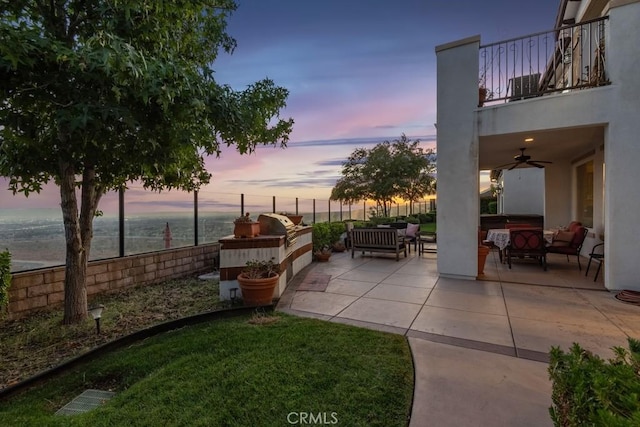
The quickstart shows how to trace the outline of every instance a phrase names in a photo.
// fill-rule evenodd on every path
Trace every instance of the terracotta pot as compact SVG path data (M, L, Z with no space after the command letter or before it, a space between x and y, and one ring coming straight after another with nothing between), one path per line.
M246 278L242 273L237 276L237 280L242 293L242 297L245 305L250 306L255 306L268 305L272 303L274 290L278 283L280 275L267 278L262 278L254 279Z
M321 262L328 262L329 259L331 255L331 252L315 252L314 255L316 261Z
M249 238L257 236L260 234L260 222L235 222L234 225L234 236L237 238Z
M346 249L346 245L341 242L337 242L333 244L332 249L333 252L344 252Z
M487 257L490 251L490 248L483 246L479 246L478 249L478 276L483 275L484 273L484 267L486 260Z
M302 221L303 215L286 215L293 223L295 225L299 225Z

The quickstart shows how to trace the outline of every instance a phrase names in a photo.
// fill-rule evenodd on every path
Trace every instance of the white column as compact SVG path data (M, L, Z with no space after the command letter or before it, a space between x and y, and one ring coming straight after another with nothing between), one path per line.
M475 279L477 274L477 233L479 222L479 178L478 145L475 111L478 103L479 35L436 47L437 63L437 194L438 271L441 276L469 279Z
M640 25L640 1L618 0L613 2L609 14L610 18L606 57L607 68L614 92L607 107L611 113L609 126L605 133L605 151L604 155L606 172L605 181L605 284L610 289L629 289L640 290L640 264L637 259L640 252L640 231L638 227L640 211L640 121L637 116L640 109L640 81L638 77L640 70Z

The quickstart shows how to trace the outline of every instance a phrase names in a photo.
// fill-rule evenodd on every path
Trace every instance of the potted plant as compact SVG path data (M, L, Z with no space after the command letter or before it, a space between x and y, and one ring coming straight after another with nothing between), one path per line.
M242 293L242 297L245 305L253 306L268 305L272 302L274 290L279 281L279 265L274 262L274 257L269 260L249 260L237 278L238 283Z
M317 261L324 262L328 261L331 255L331 246L334 241L330 223L314 223L312 230L312 241L314 257Z
M332 249L333 252L343 252L347 249L344 243L341 239L346 230L346 225L342 222L334 222L330 224L331 231Z
M234 236L237 238L248 238L258 236L260 232L260 226L259 222L254 222L250 217L250 213L247 213L243 216L237 217L234 221Z

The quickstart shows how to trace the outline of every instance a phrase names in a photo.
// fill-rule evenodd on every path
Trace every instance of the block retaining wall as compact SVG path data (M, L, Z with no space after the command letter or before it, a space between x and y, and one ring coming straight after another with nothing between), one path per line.
M221 246L217 243L186 247L89 262L86 281L88 297L101 293L112 293L137 286L154 284L177 278L210 272L214 269L215 261L219 256ZM9 301L8 310L10 318L18 318L36 311L61 306L64 300L64 266L21 272L12 274L12 283L9 289Z

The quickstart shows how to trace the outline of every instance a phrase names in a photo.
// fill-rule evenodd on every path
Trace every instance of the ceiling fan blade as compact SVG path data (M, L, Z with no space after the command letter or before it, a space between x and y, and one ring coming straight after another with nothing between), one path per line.
M516 165L520 162L511 162L509 163L494 167L493 169L496 170L500 170L512 165Z
M544 168L545 166L540 163L551 163L553 162L545 161L528 161L527 163L530 165L540 168Z
M508 169L509 171L514 169L515 168L520 164L522 163L520 162L516 162L518 163L513 164L513 166L512 166Z

